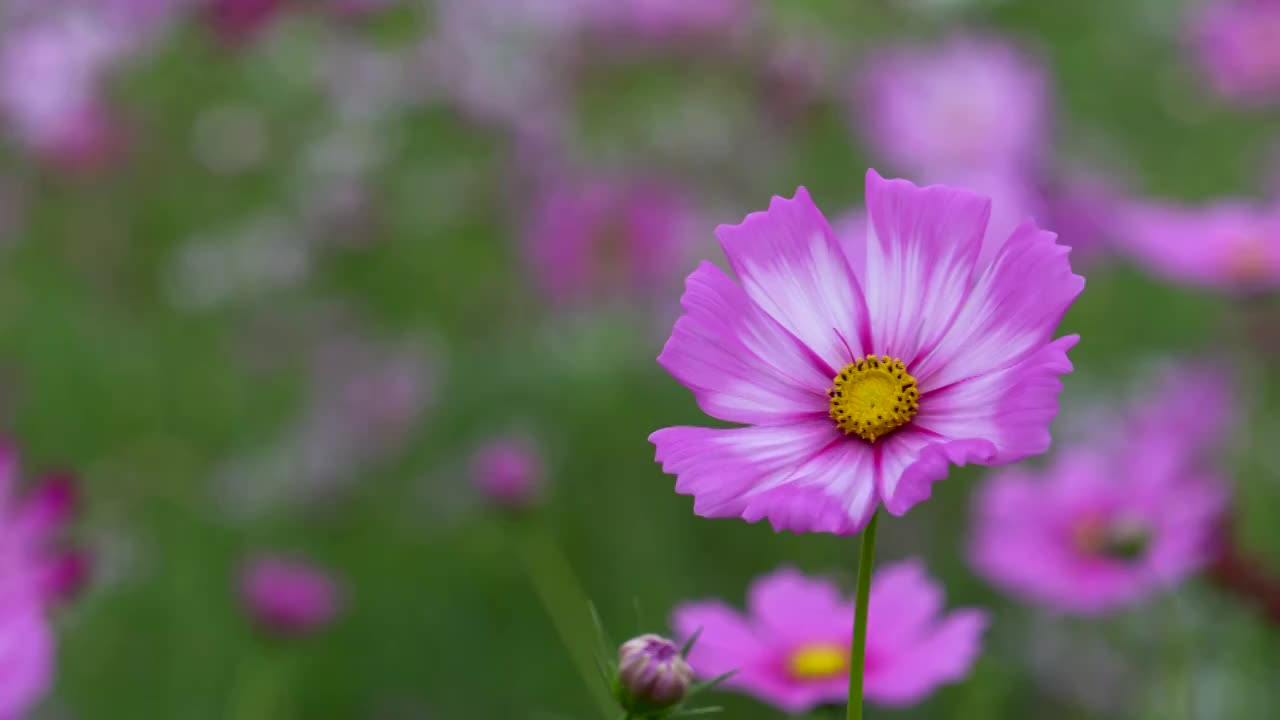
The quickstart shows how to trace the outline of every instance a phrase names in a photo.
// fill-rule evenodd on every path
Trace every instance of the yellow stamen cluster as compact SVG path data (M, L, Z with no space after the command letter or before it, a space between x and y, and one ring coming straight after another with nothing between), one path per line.
M829 395L830 416L844 434L854 434L871 442L908 423L919 411L919 393L915 378L908 373L905 364L900 360L885 355L879 356L871 355L849 364L835 377Z
M789 656L787 663L787 671L793 678L801 680L822 680L843 675L846 671L849 654L849 648L827 642L803 646Z

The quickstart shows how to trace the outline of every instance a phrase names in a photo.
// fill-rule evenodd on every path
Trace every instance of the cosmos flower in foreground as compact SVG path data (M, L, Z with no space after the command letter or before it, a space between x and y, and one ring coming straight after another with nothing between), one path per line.
M240 595L246 610L259 626L273 634L292 637L308 635L330 624L343 606L343 596L337 582L324 570L295 559L264 554L253 559L242 570L240 581Z
M1246 103L1262 103L1280 101L1280 20L1280 0L1210 0L1191 16L1188 26L1188 35L1211 82L1217 91L1227 98Z
M737 673L724 682L725 688L736 688L791 713L801 713L821 704L843 704L847 696L849 647L854 608L833 583L785 569L757 579L749 591L746 615L720 601L692 602L675 609L672 622L683 639L702 631L688 658L698 676L708 678L736 669ZM987 621L985 612L968 608L943 615L943 589L928 577L921 563L907 560L878 570L871 584L864 692L870 701L887 706L907 706L923 699L941 685L965 678L976 660Z
M1219 523L1228 495L1221 481L1188 463L1179 437L1151 435L1122 453L1100 453L1087 446L1065 451L1043 475L1014 469L988 481L977 498L970 560L977 571L997 586L1017 596L1062 612L1097 614L1138 602L1155 592L1173 586L1212 559Z
M1280 207L1266 207L1242 201L1223 201L1206 207L1183 207L1151 202L1134 203L1121 214L1121 248L1154 273L1177 282L1224 290L1253 292L1273 289L1280 285Z
M1084 286L1054 235L1025 222L984 262L979 259L991 202L972 193L942 186L921 187L867 173L868 230L864 242L843 249L804 188L792 199L774 198L768 211L749 215L741 225L718 227L717 234L741 285L705 261L688 279L681 316L658 360L693 392L702 410L719 419L748 425L735 428L670 427L649 436L664 470L677 476L676 491L695 496L694 511L704 517L740 517L752 522L768 518L776 530L853 533L865 526L880 503L897 516L931 495L931 484L945 477L950 464L1004 464L1046 451L1061 385L1058 377L1072 369L1066 354L1078 337L1052 338L1061 316Z
M1043 69L1017 49L996 39L957 36L939 47L892 49L872 59L857 93L850 100L850 109L867 137L868 144L897 168L930 176L973 170L1023 171L1035 165L1045 151L1049 120L1048 84Z

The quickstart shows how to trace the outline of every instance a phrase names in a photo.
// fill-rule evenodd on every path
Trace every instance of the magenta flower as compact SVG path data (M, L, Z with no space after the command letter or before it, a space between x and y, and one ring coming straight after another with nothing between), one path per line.
M8 570L0 563L0 718L22 718L45 695L52 683L54 671L54 640L43 610L38 600L8 587L11 579L3 576Z
M544 480L541 460L531 441L523 437L500 437L492 440L477 450L471 459L471 475L474 486L489 500L498 506L517 509L527 507L535 502L541 493Z
M1025 471L1009 471L987 482L978 496L970 556L974 568L996 586L1023 599L1063 612L1094 615L1132 604L1162 589L1173 586L1212 559L1219 522L1228 495L1221 481L1198 471L1185 460L1186 451L1177 435L1151 435L1120 453L1099 453L1086 446L1069 449L1041 476Z
M1264 103L1280 101L1280 22L1280 0L1211 0L1192 14L1187 27L1189 38L1210 81L1216 90L1225 97L1244 103Z
M1156 203L1134 203L1122 216L1121 247L1153 273L1177 282L1219 289L1250 292L1274 289L1280 284L1280 207L1262 207L1242 201L1224 201L1204 208L1182 207Z
M1035 165L1045 150L1049 115L1048 83L1043 68L1015 48L999 40L957 36L940 47L897 48L871 60L860 91L850 99L850 110L858 117L869 146L897 168L929 176L973 169L1026 169Z
M246 611L257 624L270 633L283 636L301 636L313 633L330 624L343 607L343 593L335 580L324 570L296 559L273 555L261 555L252 559L241 571L240 584L241 599Z
M686 257L693 211L680 193L670 188L649 182L599 179L580 183L562 183L548 190L538 199L525 240L526 251L541 288L556 301L565 302L648 296L673 284Z
M208 0L207 12L210 25L221 40L230 44L239 44L249 40L269 24L285 6L282 0Z
M849 645L854 611L852 601L843 597L834 583L785 569L757 579L749 590L746 615L719 601L692 602L677 607L672 620L678 634L685 639L702 630L688 660L699 677L709 678L734 670L738 671L723 686L742 690L789 713L803 713L821 704L844 703L848 690ZM878 571L871 584L865 674L865 694L870 701L887 706L906 706L919 702L941 685L964 679L976 660L987 621L986 613L971 608L942 615L943 597L942 587L928 577L921 562L905 561Z
M52 682L54 661L54 639L46 617L48 605L65 597L73 588L62 582L66 566L73 557L84 557L59 548L58 535L74 511L74 494L69 480L63 476L51 476L40 481L28 496L20 499L15 490L19 475L17 454L11 446L0 447L0 718L20 717L45 694Z
M78 161L105 151L104 145L112 141L100 86L107 71L124 47L124 39L101 17L66 13L18 24L0 34L0 109L12 130L23 143L40 153Z
M702 0L698 2L688 2L684 0L589 0L586 8L587 22L594 30L657 39L728 32L747 25L752 15L754 5L748 0Z
M979 258L991 208L987 198L943 186L921 188L867 173L868 232L864 243L842 250L828 223L802 187L793 199L774 198L768 211L749 215L741 225L718 227L717 234L741 285L711 263L704 263L688 278L681 316L658 361L693 392L703 411L746 428L671 427L650 435L663 469L677 476L676 491L695 496L694 511L705 517L740 517L752 522L768 518L776 530L853 533L864 527L880 503L897 516L929 497L932 483L946 477L950 463L1004 464L1043 452L1050 444L1049 425L1057 412L1058 376L1072 370L1066 354L1078 337L1051 338L1060 318L1083 287L1084 279L1072 274L1066 249L1032 223L1021 224L986 263Z

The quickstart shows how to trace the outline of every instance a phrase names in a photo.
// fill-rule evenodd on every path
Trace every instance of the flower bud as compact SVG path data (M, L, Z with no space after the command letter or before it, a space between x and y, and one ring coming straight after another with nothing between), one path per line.
M535 504L541 494L543 479L541 460L532 442L527 438L516 436L504 436L492 440L476 451L472 458L471 467L472 481L484 497L498 507L514 510L525 509Z
M670 640L653 634L646 634L628 641L620 647L617 692L618 698L628 712L651 717L682 702L693 680L693 671L681 655L679 646Z

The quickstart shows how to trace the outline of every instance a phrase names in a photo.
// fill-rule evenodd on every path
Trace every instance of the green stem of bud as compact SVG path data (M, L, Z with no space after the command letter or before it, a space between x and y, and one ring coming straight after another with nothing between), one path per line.
M572 661L606 720L617 718L617 708L601 678L592 653L593 642L588 620L590 604L569 563L548 531L533 518L528 518L518 524L518 531L514 544L522 558L531 583Z
M863 720L862 708L867 618L869 600L869 592L875 551L878 511L872 518L862 533L855 603L855 614L849 665L850 678L846 720Z

